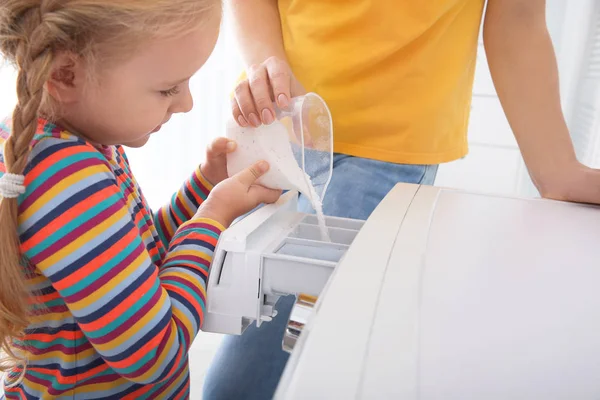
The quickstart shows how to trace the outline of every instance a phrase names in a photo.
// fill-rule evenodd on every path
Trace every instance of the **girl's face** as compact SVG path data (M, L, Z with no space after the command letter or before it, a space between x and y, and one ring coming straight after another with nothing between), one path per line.
M139 47L135 53L123 61L103 70L101 65L95 68L100 72L93 83L86 83L85 66L78 62L57 66L61 69L69 68L68 74L72 77L69 84L53 78L48 85L51 94L59 103L59 121L66 127L93 143L105 145L123 144L132 147L141 147L147 142L151 134L158 131L175 113L189 112L192 108L193 102L189 87L189 80L205 63L212 52L217 41L220 22L220 12L215 12L213 17L202 22L200 26L190 33L180 37L162 40L156 40ZM62 76L56 73L52 76Z

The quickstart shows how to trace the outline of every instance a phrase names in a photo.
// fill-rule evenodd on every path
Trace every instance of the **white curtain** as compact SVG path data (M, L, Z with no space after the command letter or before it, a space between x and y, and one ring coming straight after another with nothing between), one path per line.
M127 149L133 172L152 207L157 207L165 203L204 158L207 145L216 137L224 135L224 121L230 114L229 95L242 68L233 37L228 27L228 22L224 21L219 40L213 53L203 68L192 78L191 88L194 99L194 108L190 113L176 116L156 134L151 139L147 145L139 149ZM0 118L10 115L16 101L15 86L16 72L9 66L4 63L0 69Z

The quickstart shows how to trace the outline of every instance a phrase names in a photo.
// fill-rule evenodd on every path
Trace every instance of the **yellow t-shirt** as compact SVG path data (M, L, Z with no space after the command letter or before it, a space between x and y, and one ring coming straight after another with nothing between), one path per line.
M285 49L294 74L307 90L318 93L325 99L333 115L335 152L390 162L416 164L435 164L458 159L467 153L467 131L479 31L485 0L279 0L279 5Z

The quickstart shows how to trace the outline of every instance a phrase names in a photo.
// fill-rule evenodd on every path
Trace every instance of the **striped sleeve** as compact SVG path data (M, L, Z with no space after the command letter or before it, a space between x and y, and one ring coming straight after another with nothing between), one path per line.
M185 363L187 352L202 323L208 271L219 235L224 228L214 221L197 219L182 223L174 233L168 252L160 270L153 264L129 211L125 199L105 158L90 146L79 142L50 138L37 143L26 176L27 191L19 203L19 230L24 254L52 283L63 299L90 343L113 370L131 381L144 384L156 383L168 379Z
M199 166L172 197L170 202L154 213L154 220L161 240L167 248L175 233L181 224L191 219L204 201L213 187L201 173Z

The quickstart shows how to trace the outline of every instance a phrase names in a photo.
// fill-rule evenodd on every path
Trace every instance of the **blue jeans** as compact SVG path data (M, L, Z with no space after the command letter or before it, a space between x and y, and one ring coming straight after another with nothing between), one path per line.
M259 329L254 323L240 336L226 336L223 341L207 373L203 390L203 399L208 400L265 400L272 399L289 356L281 347L285 327L295 300L295 296L287 296L279 299L276 308L278 315L270 322L261 324ZM433 185L437 171L438 165L409 165L388 163L344 155L335 155L333 175L323 202L325 215L366 220L389 191L399 182L427 184ZM299 209L303 212L311 212L311 207L306 199L300 198ZM317 185L324 183L324 179L316 179Z

